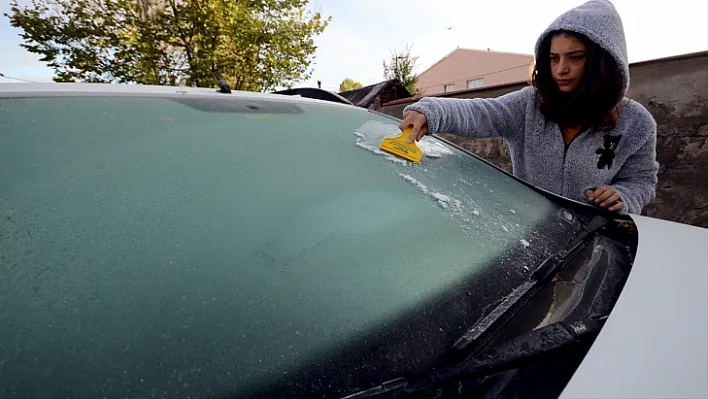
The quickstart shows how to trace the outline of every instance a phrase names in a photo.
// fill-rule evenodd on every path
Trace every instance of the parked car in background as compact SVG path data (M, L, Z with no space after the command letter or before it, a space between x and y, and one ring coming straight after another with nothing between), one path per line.
M707 397L708 351L708 230L639 216L616 215L536 189L439 137L426 137L420 143L427 157L416 165L378 151L381 139L398 133L396 119L339 102L283 94L219 93L209 89L83 84L1 84L0 89L0 397L83 397L395 398Z

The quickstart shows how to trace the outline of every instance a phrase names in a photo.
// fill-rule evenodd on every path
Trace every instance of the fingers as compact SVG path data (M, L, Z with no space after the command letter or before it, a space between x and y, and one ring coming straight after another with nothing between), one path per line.
M415 123L417 118L416 117L417 112L412 111L408 111L403 114L404 117L398 127L402 131L408 128L413 127Z
M423 137L424 137L427 132L427 125L423 126L414 125L412 129L411 134L408 139L409 144L410 143L414 141L418 141Z
M624 203L621 201L617 201L616 203L608 208L609 211L616 212L621 211L624 207Z
M602 194L605 190L606 186L602 186L594 189L588 190L585 193L587 197L590 201L595 201L598 195Z
M614 191L608 187L607 186L604 186L597 188L591 196L591 200L592 200L597 204L599 204L604 201L611 196Z
M589 190L585 191L585 195L598 206L602 207L614 212L623 209L624 205L619 194L614 190L607 186L601 186L594 190Z
M606 208L614 204L620 200L620 197L618 193L614 191L611 191L611 195L606 199L599 204L601 207L605 207Z
M599 203L600 197L607 193L608 187L606 186L601 186L592 191L589 197L590 200L596 202L594 203ZM602 200L606 199L606 197L602 199Z
M609 198L611 197L614 192L615 191L605 186L604 186L597 189L594 196L594 201L598 204L599 204L605 201Z
M409 111L404 113L404 117L403 121L399 125L399 129L402 131L408 128L411 128L411 134L408 139L409 143L420 140L428 131L427 120L425 116L421 113L413 111Z

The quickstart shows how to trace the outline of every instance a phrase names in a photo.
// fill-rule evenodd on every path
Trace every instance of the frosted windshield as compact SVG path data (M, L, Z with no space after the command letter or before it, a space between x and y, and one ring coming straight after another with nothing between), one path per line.
M421 144L427 156L417 166L377 151L381 138L397 133L397 121L356 109L263 101L252 106L235 100L184 98L65 98L0 99L0 360L0 378L7 391L23 396L121 396L154 392L178 395L238 392L300 368L359 339L371 339L381 328L462 283L492 273L494 283L470 292L470 300L481 309L499 301L528 276L530 268L559 246L558 237L575 227L555 217L561 210L542 196L477 159L428 137ZM457 334L482 314L456 314L444 333Z

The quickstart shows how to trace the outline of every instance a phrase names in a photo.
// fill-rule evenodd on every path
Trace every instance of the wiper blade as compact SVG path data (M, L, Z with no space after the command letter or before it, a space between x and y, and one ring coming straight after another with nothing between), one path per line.
M496 329L499 324L506 320L528 300L532 295L536 293L547 280L558 272L565 263L569 256L585 245L586 239L598 230L609 223L609 220L601 216L597 215L563 248L547 258L533 271L528 280L519 286L488 314L480 320L469 330L456 341L453 347L454 352L462 353L473 344L480 346L489 338L489 333Z
M444 369L411 385L405 378L400 378L386 382L379 386L347 396L341 399L381 398L395 395L398 399L438 387L442 384L463 380L479 378L517 368L538 358L565 349L599 333L607 318L607 315L596 318L591 318L571 323L559 322L540 328L473 357L454 366Z
M362 391L352 394L340 399L349 399L372 398L379 396L384 395L403 390L407 389L408 383L405 378L399 378L392 380L388 381L378 386Z
M604 321L604 317L570 324L560 322L538 329L489 351L484 355L474 355L468 360L462 360L456 365L425 380L422 385L429 386L441 381L495 372L499 368L511 367L515 362L534 357L566 346L573 343L583 335L599 331ZM497 330L504 321L509 319L514 310L518 310L540 287L562 267L569 256L584 245L586 239L598 230L609 223L608 219L598 215L593 218L565 247L550 256L537 267L526 282L519 286L488 314L480 320L454 344L452 356L463 353L473 344L480 346L489 339L492 332ZM398 378L369 389L347 396L342 399L351 399L384 397L389 394L402 392L411 393L427 388L410 388L406 378Z
M567 246L549 257L541 263L537 269L532 273L531 277L534 281L541 282L545 281L557 271L560 266L564 263L568 256L584 243L586 238L609 223L609 220L597 214L589 223Z

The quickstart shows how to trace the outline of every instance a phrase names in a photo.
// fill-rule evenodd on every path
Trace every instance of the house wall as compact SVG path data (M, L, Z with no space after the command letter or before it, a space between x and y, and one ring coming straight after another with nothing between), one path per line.
M708 228L708 135L708 51L632 64L630 68L631 84L628 96L641 103L652 113L658 124L657 139L657 156L660 164L659 181L657 188L657 198L645 208L643 214L654 217ZM447 135L444 136L507 170L511 170L508 149L501 139L473 140ZM526 83L518 83L490 88L449 94L444 96L461 98L494 97L524 87ZM404 107L415 101L397 101L383 106L381 111L400 118Z
M533 61L533 56L520 54L462 49L458 49L419 75L419 79L416 88L426 95L445 93L445 84L455 84L455 90L467 90L467 80L472 80L483 77L483 87L521 81L528 79L530 66Z

